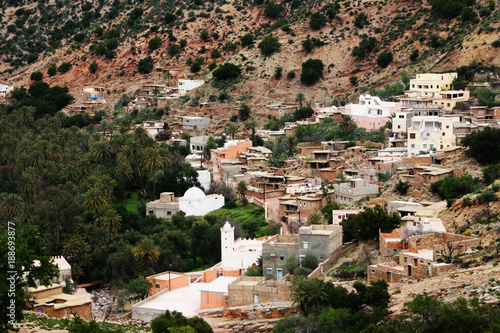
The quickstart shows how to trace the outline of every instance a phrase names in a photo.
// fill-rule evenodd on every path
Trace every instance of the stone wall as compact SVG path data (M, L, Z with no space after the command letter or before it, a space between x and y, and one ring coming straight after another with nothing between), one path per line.
M286 278L278 280L268 280L266 281L264 277L252 277L242 276L228 286L228 293L225 297L225 308L254 304L256 294L258 299L258 303L268 303L285 301L289 301L290 295L289 283Z

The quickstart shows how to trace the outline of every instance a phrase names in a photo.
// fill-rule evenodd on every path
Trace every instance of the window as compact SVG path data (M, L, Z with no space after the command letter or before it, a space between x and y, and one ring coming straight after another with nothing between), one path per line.
M400 115L398 116L400 119L404 119L404 115Z
M415 144L411 144L411 148L415 148Z
M398 125L398 129L401 129L401 125Z
M148 214L151 215L155 212L153 210L149 210Z
M304 249L308 249L308 247L309 243L307 242L303 242L303 247Z
M408 258L406 257L404 257L404 262L407 262L408 260Z
M160 285L159 284L155 284L155 288L158 289L160 288Z
M410 139L415 139L416 137L415 133L410 133Z
M423 144L423 148L427 148L427 144Z
M284 260L284 256L280 256L280 260Z
M445 136L447 134L444 132L442 132L442 136Z
M446 125L446 129L449 129L449 125Z
M273 270L272 268L267 268L267 274L272 274Z

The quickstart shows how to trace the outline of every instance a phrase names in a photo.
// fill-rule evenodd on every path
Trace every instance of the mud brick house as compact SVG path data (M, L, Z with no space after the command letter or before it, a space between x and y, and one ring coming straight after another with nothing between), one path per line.
M228 292L225 296L225 302L224 307L234 307L260 303L267 303L274 302L289 301L290 297L290 283L286 276L278 280L268 280L264 277L248 276L241 276L230 284L228 286Z
M308 162L311 169L333 168L337 168L343 166L344 159L336 156L335 152L328 150L314 150L313 153L313 159Z
M465 252L470 249L479 245L481 241L476 238L448 233L434 234L414 236L407 238L407 242L403 242L401 250L392 246L398 242L391 242L390 236L401 237L401 233L395 232L395 233L383 238L387 248L385 254L391 254L391 251L401 251L398 256L393 256L392 259L375 265L370 265L367 270L367 276L368 282L383 279L389 282L399 282L405 279L419 279L438 275L449 271L453 268L453 264L439 263L438 258L452 257ZM381 246L381 253L385 253Z
M62 292L62 286L58 284L53 284L49 286L40 286L36 288L28 288L28 300L27 309L31 309L37 312L44 313L51 317L64 318L71 318L75 316L78 316L86 320L91 320L92 306L92 300L73 295L67 294Z

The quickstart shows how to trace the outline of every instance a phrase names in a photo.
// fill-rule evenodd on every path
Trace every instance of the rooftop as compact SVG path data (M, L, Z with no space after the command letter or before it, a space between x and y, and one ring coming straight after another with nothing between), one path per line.
M221 293L227 293L228 289L228 285L238 278L238 277L221 276L216 279L210 283L201 287L199 290L202 291Z

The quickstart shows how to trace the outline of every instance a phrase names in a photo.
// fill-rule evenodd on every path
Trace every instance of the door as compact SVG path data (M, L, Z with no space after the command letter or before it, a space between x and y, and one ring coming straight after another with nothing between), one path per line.
M277 279L279 279L283 277L283 273L282 269L277 269Z
M259 295L258 294L254 294L254 303L259 303Z

